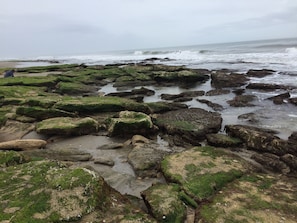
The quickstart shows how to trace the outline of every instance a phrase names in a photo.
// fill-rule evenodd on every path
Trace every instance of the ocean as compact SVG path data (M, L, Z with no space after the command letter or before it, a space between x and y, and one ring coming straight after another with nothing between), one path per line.
M278 84L293 86L293 90L290 90L291 97L297 97L297 38L290 39L266 40L256 41L218 44L200 45L151 49L144 49L108 52L89 55L56 56L52 56L29 58L18 58L24 62L18 63L18 67L41 65L48 65L52 61L56 61L67 64L72 63L91 65L122 64L143 62L145 59L147 63L160 63L170 65L182 65L191 68L203 68L211 70L224 69L228 69L240 73L245 73L250 69L268 69L276 71L272 74L262 78L251 78L249 82L257 83ZM289 103L282 105L274 105L268 98L286 92L285 90L277 89L273 91L267 92L259 90L250 90L246 89L246 94L252 94L258 98L254 102L255 106L251 107L238 108L230 107L227 102L234 97L234 93L213 97L203 96L202 98L222 105L225 109L221 112L223 119L223 126L227 124L249 124L270 129L278 130L280 138L287 138L292 132L297 130L297 117L296 106ZM151 87L157 94L144 98L144 102L150 102L159 101L162 93L178 94L186 90L203 90L207 91L211 89L210 81L190 89L183 89L178 86L164 87L159 89ZM248 120L239 120L237 116L246 113L254 113L259 122L255 123L249 123ZM198 107L210 110L205 104L199 103L195 98L191 101L186 103L189 107ZM112 83L102 87L100 92L105 93L110 93L119 90L112 86Z
M28 66L35 65L34 61L39 61L37 65L47 65L47 61L58 61L62 63L83 63L87 65L102 65L120 63L135 63L154 58L149 62L171 65L183 65L192 68L203 68L211 70L222 69L228 69L240 72L245 72L251 69L270 69L277 72L275 76L269 78L270 83L287 84L289 83L297 86L297 38L281 39L241 42L214 44L173 47L150 49L143 49L107 52L95 54L83 55L59 56L43 56L31 58L16 58L16 60L31 61L20 63L19 66Z

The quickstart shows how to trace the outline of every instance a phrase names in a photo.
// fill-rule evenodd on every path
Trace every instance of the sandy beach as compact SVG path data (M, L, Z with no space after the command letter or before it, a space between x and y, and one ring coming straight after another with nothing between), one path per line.
M14 61L0 61L0 68L13 68L17 66L18 62Z

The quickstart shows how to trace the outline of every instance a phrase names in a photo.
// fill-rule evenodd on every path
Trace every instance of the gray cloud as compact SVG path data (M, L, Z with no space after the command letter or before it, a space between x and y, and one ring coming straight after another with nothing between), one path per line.
M0 57L46 55L55 55L79 53L94 53L102 51L113 50L145 48L200 44L215 42L221 42L240 41L269 38L280 38L297 36L297 0L252 0L248 1L228 0L161 0L99 0L90 0L86 1L80 0L28 0L24 1L16 0L1 0L0 23L1 34L0 39Z

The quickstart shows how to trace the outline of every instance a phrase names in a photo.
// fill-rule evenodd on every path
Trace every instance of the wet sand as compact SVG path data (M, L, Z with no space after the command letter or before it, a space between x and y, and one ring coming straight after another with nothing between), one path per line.
M15 68L19 63L20 62L14 61L0 61L0 68Z

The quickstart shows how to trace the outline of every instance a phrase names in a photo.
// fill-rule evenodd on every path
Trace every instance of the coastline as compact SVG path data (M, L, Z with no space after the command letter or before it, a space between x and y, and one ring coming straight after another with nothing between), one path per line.
M20 63L17 61L0 61L0 68L13 68L18 67L16 66Z

